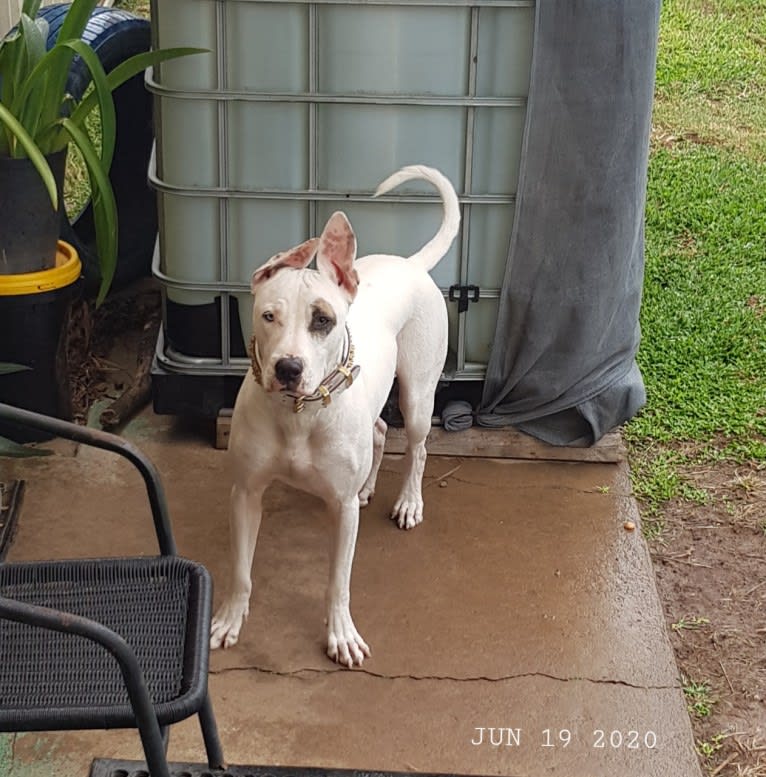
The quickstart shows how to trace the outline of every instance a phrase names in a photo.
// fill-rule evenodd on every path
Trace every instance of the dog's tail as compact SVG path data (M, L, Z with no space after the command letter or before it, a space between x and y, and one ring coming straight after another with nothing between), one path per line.
M447 252L458 232L460 221L460 210L458 198L450 181L438 171L430 167L418 165L404 167L383 181L378 187L375 193L376 197L389 191L408 180L423 179L429 182L438 190L443 202L443 219L437 234L424 246L409 258L418 263L429 272Z

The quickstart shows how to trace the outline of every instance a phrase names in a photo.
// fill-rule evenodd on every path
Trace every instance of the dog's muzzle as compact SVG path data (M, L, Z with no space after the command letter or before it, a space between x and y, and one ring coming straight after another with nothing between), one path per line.
M290 390L295 390L303 373L303 363L302 359L292 356L279 359L275 364L275 376L280 383L286 388Z
M324 408L332 403L332 396L351 386L360 371L360 367L354 364L354 348L350 331L346 324L345 330L344 347L340 362L333 371L324 378L314 392L308 395L298 394L288 390L280 393L293 399L293 412L298 413L303 411L306 403L321 401ZM296 357L284 357L275 363L275 375L278 381L288 388L296 385L303 371L303 361ZM253 374L257 383L262 386L262 370L257 342L254 335L250 341L249 352Z

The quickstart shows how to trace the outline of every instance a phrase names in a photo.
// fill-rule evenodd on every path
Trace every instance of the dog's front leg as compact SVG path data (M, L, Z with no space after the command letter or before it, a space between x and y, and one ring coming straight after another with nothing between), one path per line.
M352 498L335 505L328 506L333 524L332 529L330 560L330 574L326 600L327 610L327 655L333 660L350 668L362 664L364 658L371 655L370 650L356 629L350 614L350 580L359 520L359 503L358 498L355 494Z
M236 483L231 490L230 529L231 563L228 596L216 612L211 625L210 648L215 649L222 646L226 648L233 646L237 642L242 625L249 612L249 604L252 587L251 570L262 513L262 498L264 487L244 487Z

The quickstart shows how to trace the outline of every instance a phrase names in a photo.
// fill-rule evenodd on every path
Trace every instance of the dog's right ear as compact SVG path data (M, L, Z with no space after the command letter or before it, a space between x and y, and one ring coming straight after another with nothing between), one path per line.
M272 257L253 273L251 281L251 292L255 293L257 286L270 278L279 270L286 267L297 269L303 269L308 265L316 253L319 243L319 238L313 238L285 252L279 253Z

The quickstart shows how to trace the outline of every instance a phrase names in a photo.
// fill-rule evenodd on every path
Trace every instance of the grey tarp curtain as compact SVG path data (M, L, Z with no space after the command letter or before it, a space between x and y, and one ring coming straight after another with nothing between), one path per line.
M660 0L538 0L530 88L515 216L497 323L478 419L483 426L513 425L554 444L589 444L631 416L645 403L644 385L634 359L639 341L638 319L643 277L643 222Z

